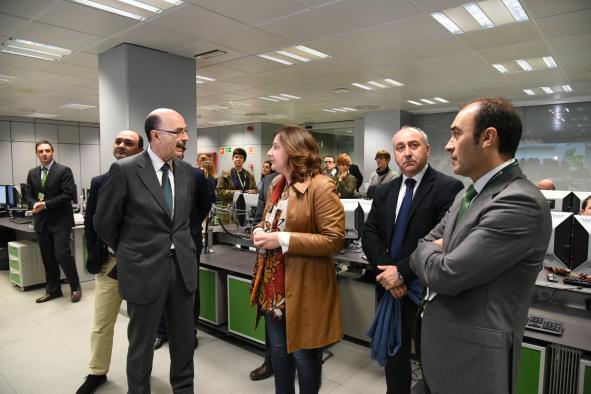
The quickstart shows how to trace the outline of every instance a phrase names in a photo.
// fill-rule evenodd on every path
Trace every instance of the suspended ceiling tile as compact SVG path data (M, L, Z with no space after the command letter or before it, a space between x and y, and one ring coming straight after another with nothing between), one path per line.
M492 66L475 53L468 52L459 54L427 59L423 59L421 62L422 65L426 66L435 71L442 72L449 69L454 69L460 67L465 67L469 66L474 67L481 67L486 68Z
M32 22L17 30L14 38L20 38L28 40L61 47L73 50L79 50L100 40L101 40L101 37L54 26L37 22Z
M524 59L547 56L551 54L550 50L546 44L542 41L530 41L532 42L519 43L517 44L481 50L477 52L477 53L492 64L497 63L501 63L507 61L519 59Z
M522 22L520 23L513 23L489 29L484 29L465 33L456 36L472 49L476 51L498 47L502 47L525 42L534 42L543 40L533 23L529 22Z
M59 62L49 62L51 63L42 68L42 71L54 74L57 74L95 80L98 79L98 70L90 68L77 66L63 63Z
M342 57L357 67L364 68L373 68L387 65L397 63L401 56L397 51L387 47L383 47L359 53L353 53L348 56Z
M422 14L422 12L415 6L405 1L379 0L364 1L352 0L342 0L323 6L316 8L317 11L337 22L349 28L361 28L402 19Z
M374 40L371 36L364 31L354 31L356 32L346 33L326 38L306 42L305 45L309 47L320 51L333 57L350 56L355 53L359 53L378 48L383 46L383 45Z
M546 69L548 70L543 70L531 72L523 72L512 74L507 76L515 85L521 89L530 88L534 88L542 86L552 86L566 83L563 73L558 69Z
M151 23L183 34L189 36L202 39L209 39L220 36L231 34L247 28L248 26L232 19L218 14L192 4L187 4L155 19Z
M292 0L251 0L247 1L239 0L226 0L222 1L216 0L193 0L193 2L205 8L251 25L255 25L289 15L304 10L306 6Z
M397 21L383 24L363 31L379 42L394 47L410 43L417 42L444 36L448 36L449 32L438 23L429 15L420 15L422 16L413 17Z
M270 61L260 58L256 56L248 56L238 59L224 62L224 66L249 73L256 73L268 71L280 68L285 67L285 66L279 63Z
M591 8L591 3L587 0L562 0L558 1L554 0L521 0L525 7L528 14L535 19L555 15L559 15Z
M50 2L46 0L3 0L0 4L0 12L22 18L31 19L38 15L42 14L46 9L50 9L54 6L55 2Z
M193 57L196 55L215 50L219 50L225 52L224 54L206 59L202 58L196 59L197 64L197 68L202 68L247 56L245 53L216 44L204 41L200 41L170 52L172 53L187 57Z
M226 47L235 49L242 52L250 54L260 54L269 51L289 47L297 42L290 40L254 28L250 28L234 34L212 40L213 44L218 44Z
M401 55L409 59L418 60L429 58L439 57L452 54L456 54L468 52L470 50L454 37L444 37L420 42L419 43L402 46L397 48Z
M28 22L28 20L0 13L0 33L4 36L10 36L19 28Z
M542 32L547 39L587 33L591 33L591 23L588 22L591 20L591 9L587 9L587 10L565 14L557 15L543 18L536 20L536 22Z
M195 38L156 26L149 24L143 24L138 27L117 36L113 39L119 43L128 43L146 47L167 52L171 52L177 49L187 46L195 42Z
M439 11L451 8L458 7L466 3L466 0L410 0L408 1L426 12L430 12Z
M96 54L92 54L83 52L79 52L72 55L67 56L60 60L61 63L71 64L74 65L96 69L98 69L98 57Z
M561 55L575 54L581 51L587 51L591 50L591 32L586 34L582 34L563 37L551 39L547 40L548 44L554 53Z
M98 36L105 37L113 35L140 23L138 21L111 13L69 2L61 2L40 17L39 21L45 23L65 28Z
M342 33L346 30L343 26L320 14L311 10L307 10L290 16L266 23L260 24L257 27L268 32L295 42L304 42Z
M225 80L242 76L249 75L245 72L241 71L230 68L223 65L215 65L211 66L198 69L197 74L218 80Z

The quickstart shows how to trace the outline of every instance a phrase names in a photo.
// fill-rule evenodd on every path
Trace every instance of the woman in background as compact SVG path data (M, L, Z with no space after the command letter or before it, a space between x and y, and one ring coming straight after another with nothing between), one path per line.
M272 164L270 160L266 160L263 164L261 171L261 178L257 186L259 191L261 190L263 183L264 178L268 175L277 172L272 169Z
M318 393L321 383L322 361L322 348L338 341L343 337L340 300L335 271L331 256L342 248L344 240L344 212L332 179L321 174L321 162L317 143L308 131L298 126L287 125L278 131L268 154L273 168L278 174L272 182L269 197L261 222L253 231L253 241L258 251L251 291L251 304L257 304L257 317L264 316L270 345L276 393L294 393L295 374L297 371L300 393Z
M357 179L353 175L349 173L349 168L351 164L351 158L346 154L342 154L337 157L337 167L338 171L336 177L336 189L338 194L340 198L353 198L356 187Z
M210 157L206 155L198 155L197 167L202 169L207 180L209 191L211 198L213 204L216 200L216 195L215 191L217 184L217 180L215 176L215 171Z

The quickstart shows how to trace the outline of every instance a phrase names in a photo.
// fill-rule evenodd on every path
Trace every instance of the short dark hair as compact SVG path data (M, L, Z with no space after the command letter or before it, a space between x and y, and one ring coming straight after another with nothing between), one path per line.
M144 145L143 138L139 133L135 132L138 136L138 147L142 150Z
M155 114L151 114L146 118L144 127L147 137L149 143L151 140L151 131L159 128L161 120L159 115ZM141 141L142 145L143 147L143 141Z
M588 195L583 201L581 205L581 209L583 210L587 208L587 206L591 200L591 195Z
M37 150L37 148L39 145L46 144L50 146L52 151L54 151L54 147L53 146L49 141L45 140L40 140L42 141L38 141L35 145L35 153Z
M522 123L520 117L512 103L507 99L499 97L483 97L475 100L462 106L462 109L468 105L474 103L479 103L479 111L476 113L475 120L474 140L476 144L483 132L489 127L493 127L497 130L499 139L499 153L514 157L522 135Z
M327 155L323 158L325 159L328 158L332 158L334 163L335 161L335 157L331 155Z
M238 147L240 148L235 148L232 153L232 158L237 155L242 155L245 161L247 157L247 155L246 151L242 148Z
M375 155L375 159L383 158L387 160L388 161L390 161L391 157L390 153L387 151L382 149L382 150L377 151Z

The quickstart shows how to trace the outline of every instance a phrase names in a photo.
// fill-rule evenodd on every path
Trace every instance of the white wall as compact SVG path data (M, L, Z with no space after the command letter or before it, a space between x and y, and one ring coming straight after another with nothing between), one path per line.
M89 188L91 178L100 174L99 151L99 128L98 124L14 117L0 117L0 184L16 184L25 183L28 171L39 164L35 154L35 142L41 140L48 140L55 147L55 160L71 168L80 194L81 188Z
M364 143L363 148L364 177L374 171L376 167L375 160L375 154L378 150L385 149L393 156L392 139L394 133L400 129L400 110L390 110L388 111L374 112L365 114L364 122L363 139ZM357 138L355 141L357 146Z

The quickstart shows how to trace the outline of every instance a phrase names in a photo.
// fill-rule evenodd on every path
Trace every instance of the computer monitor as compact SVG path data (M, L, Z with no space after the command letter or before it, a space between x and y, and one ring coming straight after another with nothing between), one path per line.
M0 206L1 208L5 208L7 205L8 200L7 195L7 185L0 185Z
M18 194L17 196L18 191L11 185L7 185L6 188L6 193L7 207L12 208L16 208L16 207L18 203Z
M570 267L573 271L580 273L591 274L591 216L575 215L573 220L572 239L573 248L572 253L572 261Z
M357 199L340 199L343 206L345 215L345 239L358 239L360 235L357 227L359 220L358 216L359 200Z
M563 268L570 268L571 262L571 248L572 244L571 233L573 225L573 214L569 212L551 212L552 220L552 231L548 246L546 260L547 265Z
M234 207L237 212L236 214L239 225L244 226L247 220L253 217L256 212L256 208L258 204L258 194L254 194L244 193L240 191L234 191L233 201ZM252 211L254 207L255 212Z
M574 194L570 191L548 190L541 190L542 194L547 199L550 210L558 212L574 212L573 202Z
M365 222L367 219L370 209L371 211L372 200L362 199L358 199L359 205L356 214L356 228L358 232L359 237L361 238L363 234L364 226Z

